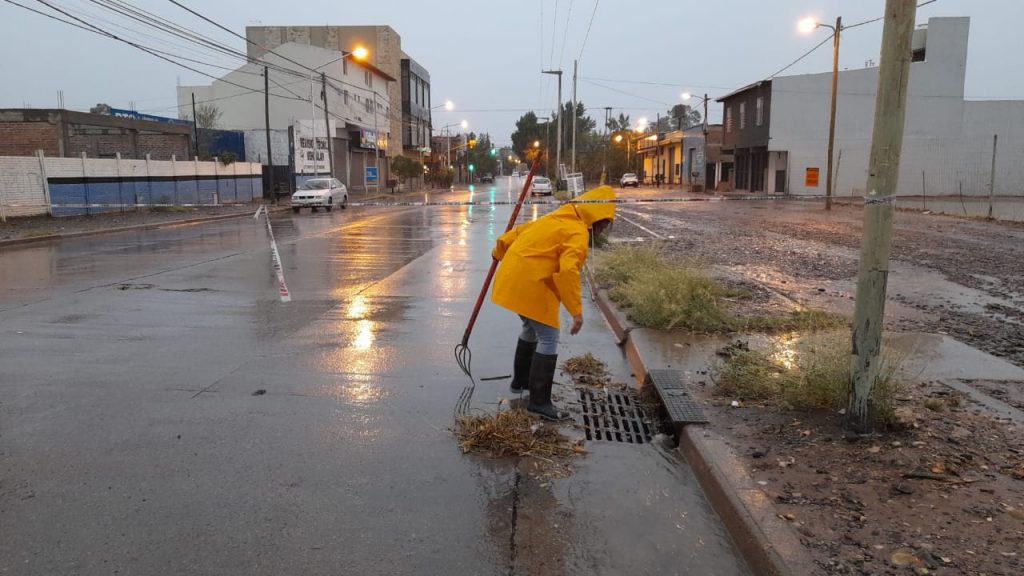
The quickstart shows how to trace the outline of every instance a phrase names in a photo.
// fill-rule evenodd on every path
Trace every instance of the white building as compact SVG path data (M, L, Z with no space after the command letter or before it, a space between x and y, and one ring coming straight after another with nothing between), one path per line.
M382 186L387 178L386 153L391 136L391 91L398 89L394 78L370 64L361 62L338 51L297 43L284 43L260 58L268 64L270 121L274 165L291 164L298 178L329 171L327 132L329 118L332 139L334 175L355 191L364 189L365 168L379 166L379 180ZM263 64L249 63L229 73L207 86L179 86L177 90L179 109L190 115L193 94L197 104L216 106L221 113L217 128L245 131L248 155L266 160ZM280 150L282 144L287 133L288 149ZM326 115L324 108L322 93L326 93Z
M1020 194L1024 188L1024 101L964 101L964 88L968 45L969 17L932 19L915 31L898 190L898 195L987 195L992 169L993 137L999 135L994 178L996 194ZM722 98L726 128L725 148L736 151L736 189L813 195L825 193L828 132L832 72L815 74L781 77L753 84ZM862 196L866 185L879 68L839 71L834 154L834 195L839 196Z

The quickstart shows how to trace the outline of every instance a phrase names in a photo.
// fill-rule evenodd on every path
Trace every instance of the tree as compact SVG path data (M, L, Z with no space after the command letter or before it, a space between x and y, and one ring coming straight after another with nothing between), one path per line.
M477 174L489 173L493 174L497 173L498 160L496 154L492 156L489 152L493 146L491 139L488 133L483 133L478 136L471 132L470 138L476 141L476 145L468 150L469 163L473 165Z
M610 117L607 126L608 130L612 132L621 131L630 129L630 116L620 113L618 118Z
M702 119L701 113L688 105L680 104L676 104L661 118L658 127L658 132L663 132L676 129L684 129L700 123ZM681 127L679 121L682 120Z
M421 177L423 173L423 167L421 163L404 156L397 156L392 159L391 167L392 171L399 177L402 182L406 182L408 179Z
M534 142L539 140L544 143L546 136L546 125L541 125L538 121L536 114L531 111L523 115L516 123L516 129L511 136L512 143L515 154L521 158L532 160L535 150L533 146Z
M94 114L98 114L111 115L111 108L108 104L104 103L99 103L94 106L90 108L89 112Z
M210 148L215 138L214 131L219 128L220 120L222 113L216 105L208 104L201 104L196 107L195 118L199 155L204 158L210 157ZM193 120L186 111L182 118L186 120Z

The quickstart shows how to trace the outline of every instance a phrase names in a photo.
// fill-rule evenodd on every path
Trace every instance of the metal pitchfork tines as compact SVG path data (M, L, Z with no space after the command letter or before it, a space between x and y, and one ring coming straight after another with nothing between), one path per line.
M455 346L454 352L457 364L466 376L470 378L470 384L463 389L454 408L454 417L458 417L468 415L476 383L471 371L472 354L468 344L471 333L485 297L498 265L498 260L493 260L460 343ZM521 207L531 186L533 178L540 165L542 154L537 154L512 213L505 231L511 230L515 224Z

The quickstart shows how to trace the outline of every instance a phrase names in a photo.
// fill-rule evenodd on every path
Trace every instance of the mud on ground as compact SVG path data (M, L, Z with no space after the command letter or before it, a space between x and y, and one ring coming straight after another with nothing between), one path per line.
M793 524L822 574L921 574L1024 575L1024 425L1000 418L939 382L916 383L898 399L902 427L871 436L846 433L841 414L806 414L763 405L730 406L733 399L714 396L711 378L704 374L694 379L695 395L703 400L716 432L725 437L782 516ZM725 203L623 209L623 215L667 238L658 242L670 251L695 257L732 278L738 275L774 294L801 304L850 314L862 228L860 208L838 207L829 214L813 203ZM890 291L886 329L945 334L1024 368L1024 230L1020 226L903 212L896 214L892 250L893 272L915 277L923 290ZM963 380L968 385L1020 409L1024 404L1024 390L1015 382ZM614 232L621 240L649 236L645 231L620 220ZM766 305L763 291L752 290L754 308ZM931 289L936 281L949 282L946 293Z

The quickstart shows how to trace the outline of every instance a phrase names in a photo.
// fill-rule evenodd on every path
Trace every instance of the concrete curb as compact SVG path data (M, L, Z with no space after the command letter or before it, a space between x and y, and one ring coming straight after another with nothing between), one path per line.
M747 564L755 574L775 576L801 575L815 573L815 566L792 526L780 517L768 494L759 488L747 472L740 459L725 442L709 425L688 425L682 427L679 437L679 449L691 467L714 510L719 516ZM606 291L597 289L590 269L586 267L586 277L591 289L591 293L611 330L624 350L638 383L643 383L647 375L647 364L640 349L630 335L633 329L624 316L609 300Z
M68 239L99 235L133 231L156 229L166 227L197 224L221 220L244 217L252 217L256 208L249 212L242 212L234 214L211 216L181 220L173 220L112 228L108 228L60 234L0 240L0 249L27 244L57 241ZM287 211L289 207L280 207L267 209L271 212L278 212Z

